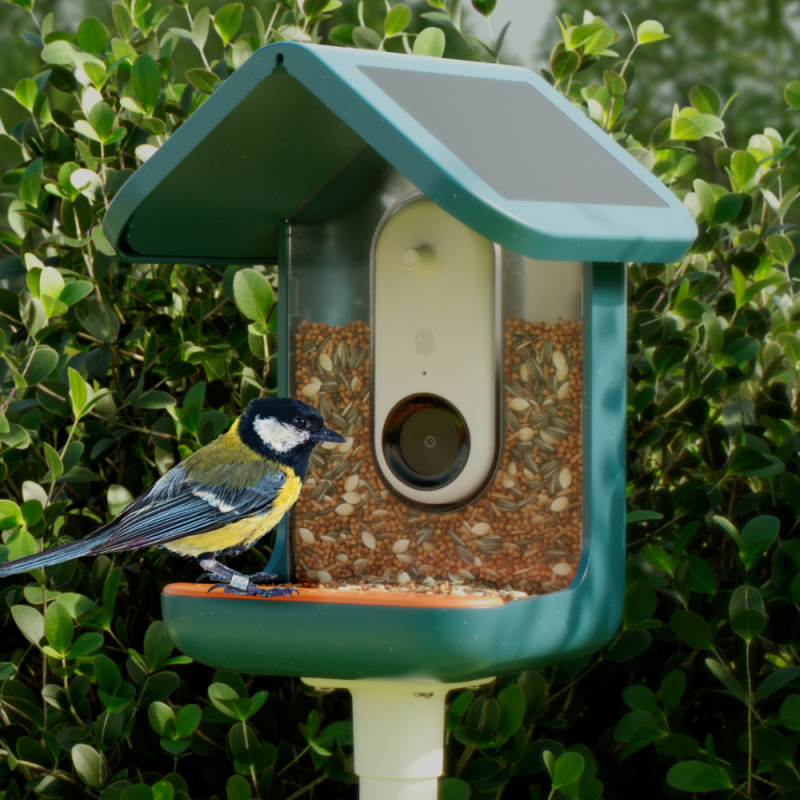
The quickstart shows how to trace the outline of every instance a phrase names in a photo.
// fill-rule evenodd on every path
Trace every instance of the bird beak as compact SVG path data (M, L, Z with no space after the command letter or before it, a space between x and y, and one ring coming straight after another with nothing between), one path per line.
M323 428L314 434L314 439L318 442L326 442L345 443L346 441L345 437L334 431L324 426Z

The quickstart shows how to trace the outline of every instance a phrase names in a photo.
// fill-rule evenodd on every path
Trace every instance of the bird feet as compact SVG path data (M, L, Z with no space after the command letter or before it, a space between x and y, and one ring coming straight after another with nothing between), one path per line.
M257 585L274 581L278 576L274 574L261 572L248 576L243 575L215 562L213 565L202 564L208 571L198 577L197 581L208 578L216 584L210 587L207 594L216 589L222 588L225 594L256 596L263 598L290 596L294 593L299 594L298 589L287 587L274 587L267 589Z

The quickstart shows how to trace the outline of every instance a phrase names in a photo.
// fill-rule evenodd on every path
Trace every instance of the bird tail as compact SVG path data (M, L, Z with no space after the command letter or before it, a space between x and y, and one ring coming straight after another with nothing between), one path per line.
M88 554L97 546L105 541L110 534L111 530L101 530L80 540L57 546L36 554L20 558L0 565L0 578L74 559Z

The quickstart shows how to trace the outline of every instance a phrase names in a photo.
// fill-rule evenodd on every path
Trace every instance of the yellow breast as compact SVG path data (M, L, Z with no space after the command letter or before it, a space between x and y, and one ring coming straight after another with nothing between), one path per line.
M246 549L250 547L263 536L270 532L297 500L302 488L302 482L299 477L288 470L286 480L276 496L268 512L264 514L240 519L215 530L188 536L168 542L164 546L171 551L184 556L196 557L206 553L218 553L229 548L240 546Z

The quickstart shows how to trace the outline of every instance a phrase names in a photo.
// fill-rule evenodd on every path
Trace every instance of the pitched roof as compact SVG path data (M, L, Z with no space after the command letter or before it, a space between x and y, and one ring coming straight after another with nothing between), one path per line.
M608 261L670 261L679 259L697 234L694 222L679 200L658 180L540 77L522 68L293 43L278 43L262 48L240 67L123 186L107 211L105 233L126 261L243 263L268 261L277 257L279 223L289 219L363 148L372 148L432 200L469 227L514 252L540 259ZM320 213L336 214L335 206Z

